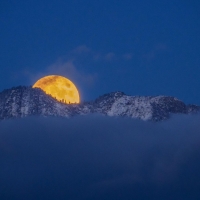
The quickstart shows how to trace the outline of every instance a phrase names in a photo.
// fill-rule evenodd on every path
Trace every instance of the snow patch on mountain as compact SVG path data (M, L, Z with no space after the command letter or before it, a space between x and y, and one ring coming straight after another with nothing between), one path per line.
M144 120L161 121L169 118L171 114L177 114L175 113L184 114L197 113L200 111L200 107L196 105L186 105L181 101L174 97L162 96L130 96L126 95L122 92L114 92L101 96L94 101L90 102L86 102L79 104L65 104L57 101L57 100L46 94L41 90L37 88L19 86L19 87L9 89L4 91L0 93L0 119L16 118L36 115L39 116L52 116L69 117L79 115L85 115L94 113L98 113L103 115L112 116L118 116L136 118Z
M139 118L144 120L148 120L151 119L152 115L152 108L150 103L149 98L143 97L136 97L128 96L124 95L124 96L118 99L112 104L111 108L108 112L108 115L111 116L126 116L134 118Z

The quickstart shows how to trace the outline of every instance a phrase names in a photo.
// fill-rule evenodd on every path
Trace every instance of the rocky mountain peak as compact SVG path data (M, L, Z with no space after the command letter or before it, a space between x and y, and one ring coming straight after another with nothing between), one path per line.
M171 114L183 114L196 113L200 111L200 107L195 105L187 105L183 102L174 97L164 96L129 96L124 93L119 91L106 94L99 97L95 100L91 102L86 102L79 104L65 104L57 101L57 100L46 94L41 90L37 88L27 87L23 86L19 86L9 89L5 90L0 93L0 119L16 118L36 115L39 116L54 116L69 117L77 115L84 115L88 114L97 113L110 116L122 116L141 119L143 120L160 121L164 120L169 118Z

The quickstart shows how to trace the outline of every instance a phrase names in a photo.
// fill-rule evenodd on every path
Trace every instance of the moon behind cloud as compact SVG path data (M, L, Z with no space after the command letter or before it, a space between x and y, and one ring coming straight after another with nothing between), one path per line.
M48 75L50 76L46 76L38 80L33 86L33 88L38 88L42 89L45 93L50 95L58 100L68 104L71 103L79 103L80 101L79 93L75 85L68 79L64 77L56 75Z

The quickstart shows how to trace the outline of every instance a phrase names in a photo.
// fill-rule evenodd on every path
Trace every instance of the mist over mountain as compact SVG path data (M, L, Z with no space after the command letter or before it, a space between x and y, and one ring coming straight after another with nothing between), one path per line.
M51 116L70 117L78 115L96 114L100 114L108 116L119 116L128 117L145 120L156 121L161 121L167 119L169 119L172 114L187 114L198 113L200 110L200 106L194 105L187 105L183 102L174 97L166 96L131 96L127 95L122 92L114 92L103 95L93 101L89 102L83 102L80 104L65 104L56 100L49 95L45 94L42 90L36 88L21 86L18 87L14 87L10 89L5 90L0 93L0 119L18 118L22 117L33 116Z
M162 96L129 96L121 92L114 92L101 96L94 101L77 104L65 104L47 95L40 89L20 86L6 90L0 93L0 144L0 200L26 199L51 200L57 199L84 200L108 200L112 199L119 200L123 199L130 200L134 199L141 200L145 199L154 200L169 200L174 199L179 200L200 199L199 185L200 150L199 146L200 136L199 113L200 107L195 105L188 105L174 97ZM150 123L153 121L159 121L159 123Z
M200 199L200 194L199 190L200 184L200 131L200 114L195 115L177 115L160 123L154 123L146 122L129 118L115 118L104 116L94 115L73 117L67 120L59 117L29 117L21 119L11 120L4 120L0 124L0 200L36 200L64 200L68 199L73 200L134 200L132 199L142 200L146 199L151 200L179 200Z

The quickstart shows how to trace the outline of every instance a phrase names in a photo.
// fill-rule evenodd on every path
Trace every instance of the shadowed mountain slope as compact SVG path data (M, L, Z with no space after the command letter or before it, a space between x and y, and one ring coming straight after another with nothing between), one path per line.
M52 116L69 117L77 115L83 115L95 113L111 116L122 116L141 119L144 120L157 121L161 121L169 118L171 114L185 114L196 113L200 111L200 106L192 105L187 105L183 102L174 97L164 96L129 96L121 92L114 92L101 96L95 100L90 102L86 102L79 104L65 104L56 100L49 95L45 94L41 89L35 88L22 86L20 86L5 90L0 93L0 120L4 119L24 117L37 115L38 116Z

